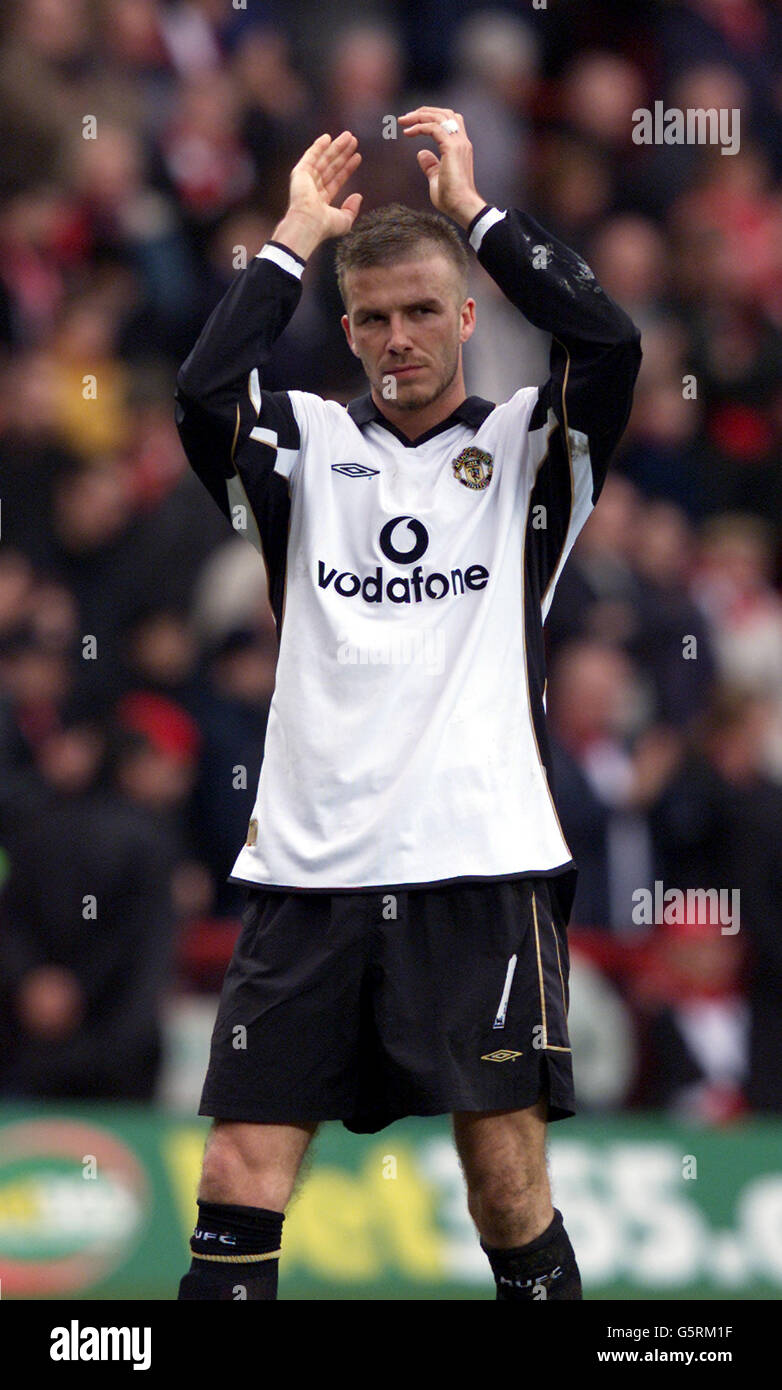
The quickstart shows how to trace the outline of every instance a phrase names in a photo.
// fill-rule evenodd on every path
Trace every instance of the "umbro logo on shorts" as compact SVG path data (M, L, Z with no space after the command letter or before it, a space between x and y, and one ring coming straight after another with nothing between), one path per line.
M370 468L355 462L349 462L345 463L332 465L332 470L350 477L357 477L372 476L378 474L379 470Z
M482 1055L481 1060L488 1060L498 1062L503 1062L509 1060L513 1060L523 1055L522 1052L505 1049L500 1049L489 1054Z

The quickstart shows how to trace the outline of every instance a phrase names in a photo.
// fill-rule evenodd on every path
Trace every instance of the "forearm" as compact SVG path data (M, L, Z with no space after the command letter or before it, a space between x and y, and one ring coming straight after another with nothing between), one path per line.
M477 220L480 214L491 207L477 192L473 194L466 194L460 201L458 207L451 212L452 219L467 232Z
M517 209L499 210L484 205L469 225L470 242L481 263L509 299L534 326L552 333L569 349L593 344L597 347L607 347L620 342L637 342L638 332L628 315L605 293L591 270L577 253L556 238L529 215Z

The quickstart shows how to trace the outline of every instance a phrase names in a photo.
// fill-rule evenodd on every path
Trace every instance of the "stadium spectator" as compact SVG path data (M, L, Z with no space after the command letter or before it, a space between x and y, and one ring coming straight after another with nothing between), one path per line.
M579 869L572 921L579 926L597 926L619 934L633 934L633 892L651 885L655 877L655 863L646 810L677 756L676 740L665 730L650 730L631 747L630 735L637 730L637 673L619 648L584 640L565 645L553 666L548 711L552 733L552 759L555 795L564 832Z
M634 539L639 527L639 499L636 489L615 472L607 478L600 501L584 527L555 593L546 629L549 649L553 654L564 641L583 636L624 647L635 639L640 626L643 583L634 566Z
M774 538L767 522L755 517L728 514L713 518L702 531L699 560L693 583L693 596L710 624L718 665L724 679L770 701L772 713L767 732L765 754L767 770L782 780L782 598L771 583L774 558Z
M499 207L521 205L527 180L527 116L534 93L538 57L536 40L529 26L518 16L482 10L463 21L455 35L452 80L445 93L445 104L463 115L467 129L471 130L475 164L482 170L486 196Z
M161 1057L161 1013L163 994L170 976L173 923L171 848L142 799L118 793L139 789L138 755L123 753L117 761L115 788L101 789L97 781L101 737L94 728L82 725L51 732L38 747L35 768L15 796L13 827L4 819L3 843L12 863L0 903L0 957L3 1000L0 1049L0 1093L7 1098L151 1100ZM41 872L42 833L48 845L57 847Z
M644 359L631 420L606 488L559 583L547 628L550 709L563 820L582 874L574 918L615 944L629 929L626 892L658 874L708 884L719 870L741 890L745 975L725 977L748 992L750 1016L743 1094L750 1108L780 1110L782 910L775 862L782 782L782 393L782 149L779 95L782 13L762 0L551 4L548 10L428 0L401 9L379 0L359 15L347 2L232 7L221 0L9 0L0 18L0 838L14 869L7 943L31 940L35 968L72 969L56 904L37 900L42 823L77 855L93 833L95 859L130 875L134 907L149 903L149 932L171 940L160 856L169 864L180 916L236 912L224 869L246 825L246 792L232 784L235 766L258 766L274 664L263 567L186 468L173 421L173 375L238 267L264 244L285 203L291 154L324 129L355 129L372 179L361 181L367 207L396 200L423 207L428 195L409 150L382 125L425 93L465 111L490 198L521 203L581 252L643 330ZM302 302L265 372L269 389L303 388L344 401L365 389L338 323L341 312L328 246L306 274ZM477 273L478 329L465 360L469 391L495 401L546 376L548 346ZM670 107L740 109L740 149L728 158L709 145L635 144L633 111L659 98ZM34 1033L36 1013L73 1028L85 986L52 974L30 992L30 1062L15 1050L16 1087L36 1086L57 1050ZM201 750L156 727L117 736L114 711L125 695L169 701L200 730ZM111 898L114 927L102 943L150 942L131 907ZM735 714L704 715L716 678L743 686L748 699ZM65 862L54 886L71 915L81 910ZM162 991L167 978L162 955L141 991ZM110 836L128 836L139 867L126 866ZM95 769L107 726L115 773ZM95 941L96 925L79 921L75 944ZM14 991L27 968L26 945L13 966ZM129 1023L123 994L117 995L118 1036ZM151 1087L154 1046L138 1069ZM92 860L74 859L74 874L93 874ZM109 1008L98 958L94 988ZM95 116L97 139L84 138L85 115Z
M695 537L682 511L667 501L651 502L642 509L635 535L635 567L643 586L640 599L640 623L629 648L648 684L652 697L655 718L674 727L687 728L704 707L716 676L716 664L711 632L703 614L689 593L696 548Z
M645 1032L645 1076L640 1085L645 1105L666 1110L683 1120L716 1125L728 1123L746 1112L744 1093L749 1067L749 1009L742 993L740 971L743 949L739 938L721 935L720 927L695 914L683 924L663 925L653 939L644 984L648 996L654 988L659 995L647 1021Z
M649 813L664 884L680 888L726 889L738 894L740 939L749 957L749 1068L745 1086L749 1101L755 1108L782 1111L782 1096L777 1059L782 1042L782 903L778 867L779 826L782 822L782 786L766 773L767 730L772 711L768 702L738 688L718 687L685 759L666 781ZM721 935L707 953L711 958L718 944L729 957L732 934Z
M209 866L217 886L215 910L228 916L240 913L242 894L240 886L226 881L235 857L235 848L246 836L254 799L254 775L262 756L270 701L274 686L277 640L268 619L261 628L239 627L225 632L209 648L194 708L204 740L200 777L193 796L201 857Z

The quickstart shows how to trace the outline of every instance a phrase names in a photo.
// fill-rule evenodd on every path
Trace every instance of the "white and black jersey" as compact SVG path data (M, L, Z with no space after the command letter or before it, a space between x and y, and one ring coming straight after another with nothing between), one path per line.
M368 394L346 407L303 391L266 392L261 371L300 298L302 262L283 246L270 242L237 278L213 313L178 376L177 423L190 462L225 514L263 555L279 640L278 665L255 808L230 878L280 889L331 891L412 887L563 872L573 867L548 783L544 703L543 624L564 562L601 489L610 455L626 423L640 360L639 334L630 319L607 297L581 259L520 211L485 208L470 226L469 240L481 263L516 307L537 327L552 332L551 375L543 387L522 387L503 405L471 396L445 421L411 442L384 418Z

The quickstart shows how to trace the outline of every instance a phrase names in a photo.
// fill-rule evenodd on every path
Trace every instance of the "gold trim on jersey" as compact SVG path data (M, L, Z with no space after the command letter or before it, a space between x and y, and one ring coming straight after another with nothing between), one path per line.
M555 415L553 424L546 437L544 452L536 469L528 500L522 539L522 645L526 692L530 723L536 755L552 811L560 833L563 844L570 854L568 842L561 824L540 751L531 700L526 625L526 540L530 506L538 474L548 458L551 437L560 424ZM571 468L571 517L573 504L572 473Z

